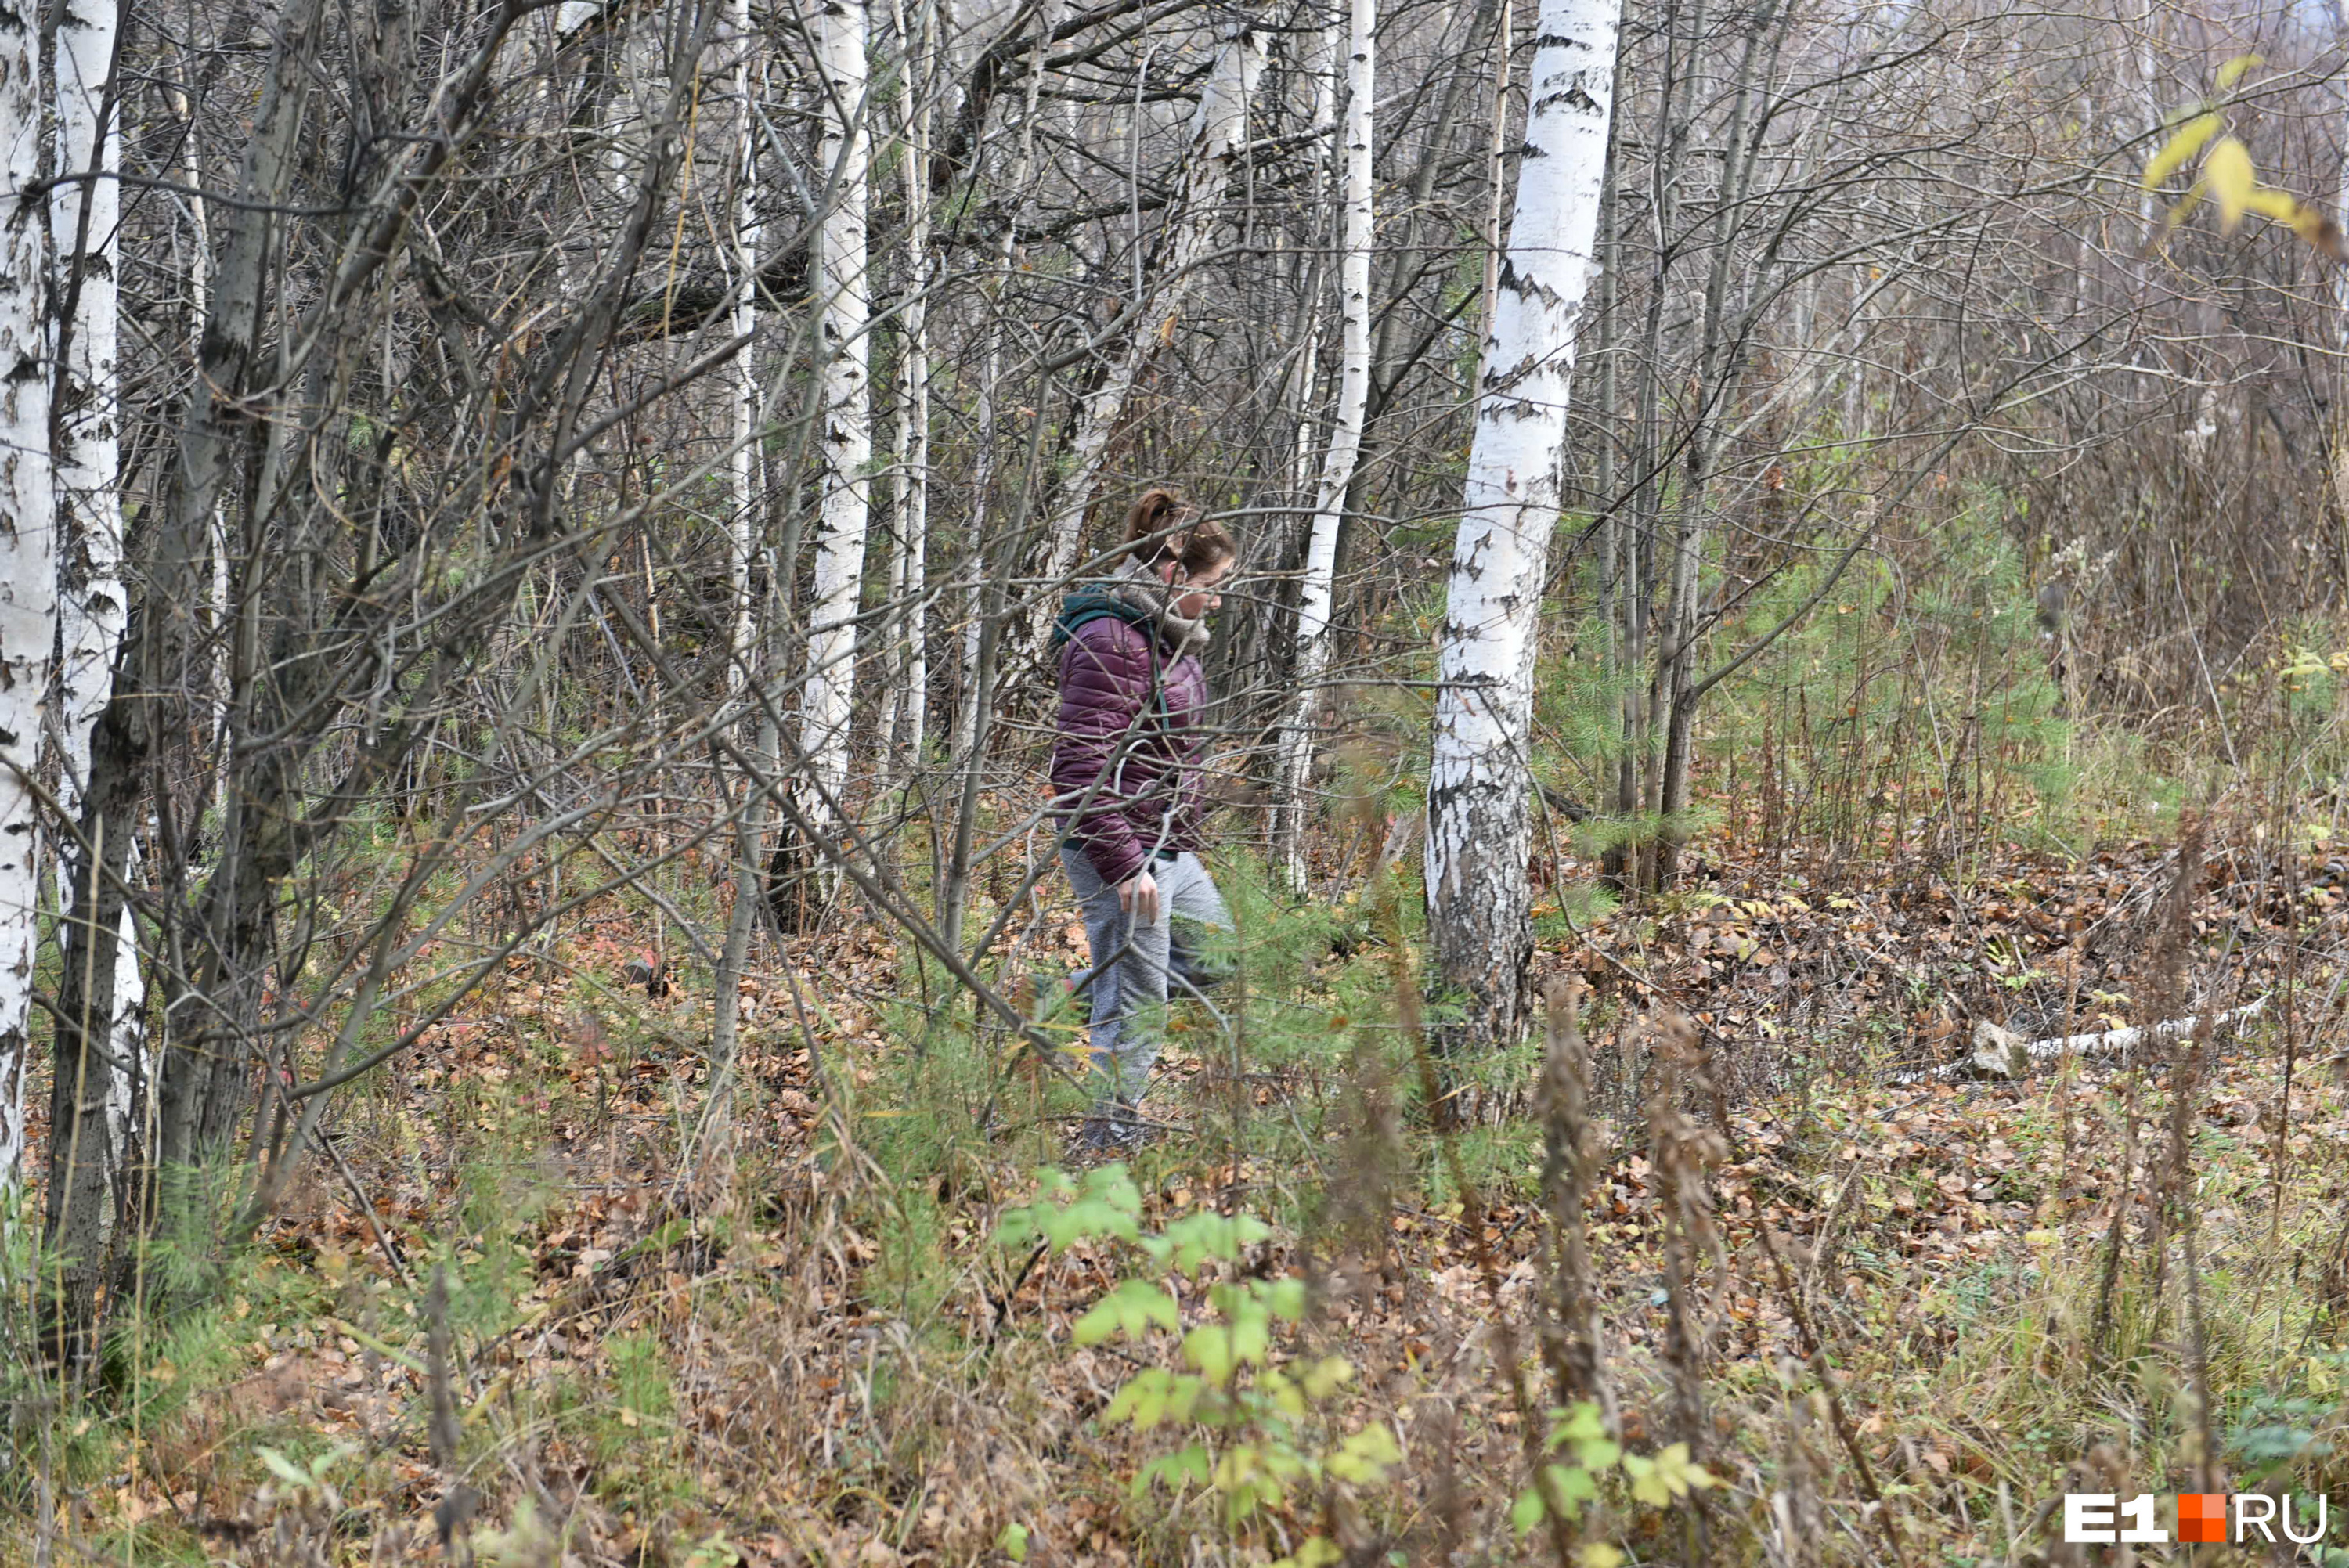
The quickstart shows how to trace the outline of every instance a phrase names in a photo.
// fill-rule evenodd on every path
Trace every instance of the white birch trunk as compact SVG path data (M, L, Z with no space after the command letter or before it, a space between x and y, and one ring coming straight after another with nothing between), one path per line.
M1513 8L1510 0L1501 0L1495 33L1495 63L1488 154L1488 196L1481 237L1484 253L1484 269L1480 302L1480 329L1489 334L1499 284L1506 146L1506 138L1510 104L1510 64L1513 47Z
M1543 0L1529 83L1527 122L1508 242L1480 376L1475 432L1439 645L1439 686L1429 787L1425 871L1438 995L1465 1010L1444 1029L1453 1045L1513 1042L1523 1030L1530 945L1528 742L1540 608L1548 550L1562 509L1568 406L1578 315L1591 282L1608 141L1620 0Z
M1342 129L1344 210L1339 282L1341 330L1338 404L1302 565L1295 667L1296 696L1282 739L1280 852L1291 889L1301 892L1305 888L1304 830L1307 819L1306 790L1320 685L1328 665L1334 564L1338 534L1360 450L1369 387L1371 257L1374 227L1372 149L1377 0L1351 0L1345 117Z
M864 0L827 0L816 16L815 38L824 96L818 169L830 179L830 197L817 234L815 275L819 290L821 438L824 465L800 744L809 758L813 781L836 800L848 780L860 593L869 524L872 441L869 375L867 57L868 7ZM818 802L810 808L821 821L828 810Z
M1296 422L1288 489L1300 499L1318 495L1314 456L1323 422L1317 409L1320 389L1319 359L1323 324L1319 297L1323 274L1319 243L1310 242L1298 253L1295 270L1299 294L1297 321L1287 340L1299 344L1292 385ZM1305 64L1312 83L1309 122L1317 138L1328 138L1314 151L1309 210L1319 215L1333 187L1330 170L1340 155L1333 146L1338 137L1336 83L1343 72L1338 63L1344 46L1344 34L1335 22L1323 30Z
M2336 343L2349 348L2349 267L2335 267L2333 276L2333 289L2337 309L2335 325ZM2344 151L2340 172L2335 211L2336 219L2349 214L2349 151ZM2337 37L2349 42L2349 6L2341 0L2332 0L2331 10ZM2335 89L2344 116L2344 149L2349 149L2349 78L2335 77ZM2153 232L2149 220L2145 226L2145 233ZM2152 192L2145 192L2146 200L2150 202Z
M929 670L926 620L928 591L926 573L929 448L929 344L925 308L917 300L908 305L905 316L905 418L908 428L902 467L900 565L895 588L905 614L901 701L894 732L910 767L917 766L926 737L926 701ZM917 229L926 230L926 213L908 221Z
M926 737L928 670L926 581L930 366L926 292L930 282L928 160L935 75L931 68L936 32L935 4L921 0L915 10L915 36L907 38L905 68L909 110L903 148L906 208L904 266L907 296L902 315L898 438L895 444L899 532L895 593L905 618L891 733L909 769L918 767Z
M2334 271L2334 292L2338 315L2336 322L2336 339L2343 346L2349 347L2349 267L2335 266ZM2342 166L2340 188L2336 201L2336 213L2349 213L2349 156L2344 156ZM2344 114L2344 133L2349 133L2349 114Z
M107 77L114 58L119 15L115 0L73 0L60 15L56 34L55 78L58 169L66 177L51 194L51 234L59 253L60 306L69 296L75 312L66 336L66 364L57 367L55 477L61 548L58 610L60 620L59 720L63 741L60 799L68 820L78 820L93 728L107 702L128 616L122 575L123 519L119 489L118 376L119 185L113 178L74 180L70 175L120 169L119 113L106 113ZM127 907L122 916L108 1049L107 1130L112 1150L126 1147L135 1063L142 1049L140 974L133 919Z
M0 448L7 454L0 465L0 1200L12 1207L25 1153L30 1012L40 903L36 767L58 630L57 522L50 448L50 408L42 214L29 208L26 193L38 177L44 115L36 13L21 5L0 13Z
M190 196L185 202L190 225L186 260L189 286L187 362L201 364L202 338L210 310L212 253L207 209L202 199ZM217 638L207 676L204 709L215 744L209 795L214 812L224 813L227 806L226 725L231 689L228 638ZM186 129L180 179L191 192L202 189L201 121L193 112L193 93L175 85L171 90L173 111ZM228 543L223 518L215 508L207 542L210 560L208 614L216 618L226 614L229 599Z
M113 0L72 0L57 26L56 77L58 167L65 177L51 193L51 232L59 254L60 303L72 296L77 311L67 336L67 364L61 367L55 471L63 538L59 612L63 627L59 690L67 765L61 798L69 810L76 806L86 770L90 731L109 694L111 667L126 623L121 572L122 517L115 480L119 454L115 370L119 298L113 260L119 217L119 184L111 179L76 180L72 174L119 167L119 139L110 116L101 143L99 119L117 26Z
M1051 519L1048 535L1047 578L1065 578L1078 559L1083 522L1098 489L1106 449L1119 424L1133 388L1158 342L1163 325L1178 315L1193 274L1213 239L1221 213L1220 198L1247 144L1248 108L1265 57L1262 43L1248 24L1231 26L1213 63L1194 121L1190 149L1185 160L1185 189L1162 271L1147 310L1138 313L1117 360L1100 386L1082 402L1071 444L1070 474ZM1049 603L1040 611L1030 632L1039 639L1053 611Z
M760 400L753 346L759 304L757 278L760 233L756 212L758 36L752 29L749 0L730 0L729 19L738 52L736 85L740 118L733 221L733 268L739 289L732 311L731 334L740 345L735 364L733 438L730 463L732 516L730 536L730 634L727 683L730 698L739 699L748 679L755 632L750 593L752 566L760 545Z

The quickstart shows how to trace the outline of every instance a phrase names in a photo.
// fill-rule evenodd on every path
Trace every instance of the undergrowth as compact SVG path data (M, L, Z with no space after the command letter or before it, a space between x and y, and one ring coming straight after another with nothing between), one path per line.
M1630 898L1594 878L1609 830L1557 821L1537 852L1537 976L1553 996L1548 1035L1476 1062L1432 1059L1425 1043L1407 758L1413 697L1358 717L1303 900L1237 850L1216 859L1236 927L1231 985L1174 1010L1151 1112L1171 1130L1117 1166L1061 1175L1089 1092L1061 981L1085 955L1056 883L982 878L972 930L1012 909L985 975L1026 1014L1019 1029L972 1004L932 958L867 926L761 944L745 985L733 1141L719 1159L698 1140L709 1084L709 973L665 936L667 913L626 894L525 956L346 1101L258 1242L221 1263L187 1238L151 1237L122 1281L103 1355L61 1368L41 1356L38 1227L21 1192L5 1228L8 1561L656 1564L964 1563L2054 1563L2064 1491L2327 1491L2349 1464L2349 1267L2336 1191L2349 1109L2334 1073L2344 926L2335 886L2344 668L2324 627L2297 627L2263 672L2233 672L2207 730L2164 734L2095 717L2027 609L2022 558L1983 531L1967 558L1924 583L1872 559L1720 691L1708 720L1701 869L1667 894ZM2147 1022L2165 994L2189 1011L2269 997L2248 1029L1984 1084L1948 1076L1978 1021L2056 1034ZM1586 674L1547 689L1537 772L1557 795L1597 794L1622 691ZM1816 583L1798 563L1743 603L1724 639L1775 624ZM2212 847L2164 923L2189 799ZM650 950L675 978L656 998L622 970ZM1471 1099L1508 1114L1460 1127L1448 1108ZM669 908L714 921L705 887Z

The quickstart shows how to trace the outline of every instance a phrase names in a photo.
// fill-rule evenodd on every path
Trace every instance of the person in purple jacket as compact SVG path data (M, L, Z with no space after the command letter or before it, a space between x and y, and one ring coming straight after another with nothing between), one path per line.
M1174 491L1153 488L1132 506L1124 536L1126 554L1112 575L1068 595L1054 625L1060 696L1051 774L1065 868L1082 912L1092 962L1071 984L1089 1002L1095 1103L1078 1141L1092 1152L1131 1147L1142 1141L1145 1127L1136 1110L1162 1042L1170 983L1178 994L1201 991L1224 976L1223 967L1207 950L1212 932L1231 925L1226 907L1199 857L1206 690L1200 655L1210 636L1206 624L1237 554L1232 536Z

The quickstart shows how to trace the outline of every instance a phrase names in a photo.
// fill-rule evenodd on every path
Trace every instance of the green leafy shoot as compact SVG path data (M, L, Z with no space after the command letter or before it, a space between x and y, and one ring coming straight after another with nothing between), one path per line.
M1170 1330L1180 1328L1180 1308L1171 1295L1162 1287L1146 1280L1126 1279L1076 1321L1071 1332L1075 1343L1083 1346L1100 1344L1120 1331L1130 1340L1140 1343L1153 1324Z
M1041 1240L1057 1253L1081 1240L1098 1237L1133 1241L1138 1239L1141 1194L1122 1164L1112 1164L1087 1172L1081 1186L1055 1170L1039 1172L1039 1195L1033 1204L1007 1211L999 1226L998 1238L1008 1247L1025 1250Z

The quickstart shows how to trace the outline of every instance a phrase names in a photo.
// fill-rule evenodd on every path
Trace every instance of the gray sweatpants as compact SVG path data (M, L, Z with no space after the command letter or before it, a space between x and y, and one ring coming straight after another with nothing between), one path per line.
M1081 848L1063 847L1062 861L1082 913L1093 967L1071 977L1081 995L1090 987L1090 1054L1094 1066L1093 1083L1099 1112L1139 1102L1163 1044L1170 983L1176 995L1200 993L1221 978L1225 971L1199 951L1200 926L1228 931L1232 922L1221 896L1198 857L1188 852L1149 867L1160 893L1156 923L1141 925L1121 909L1117 885L1103 882Z

